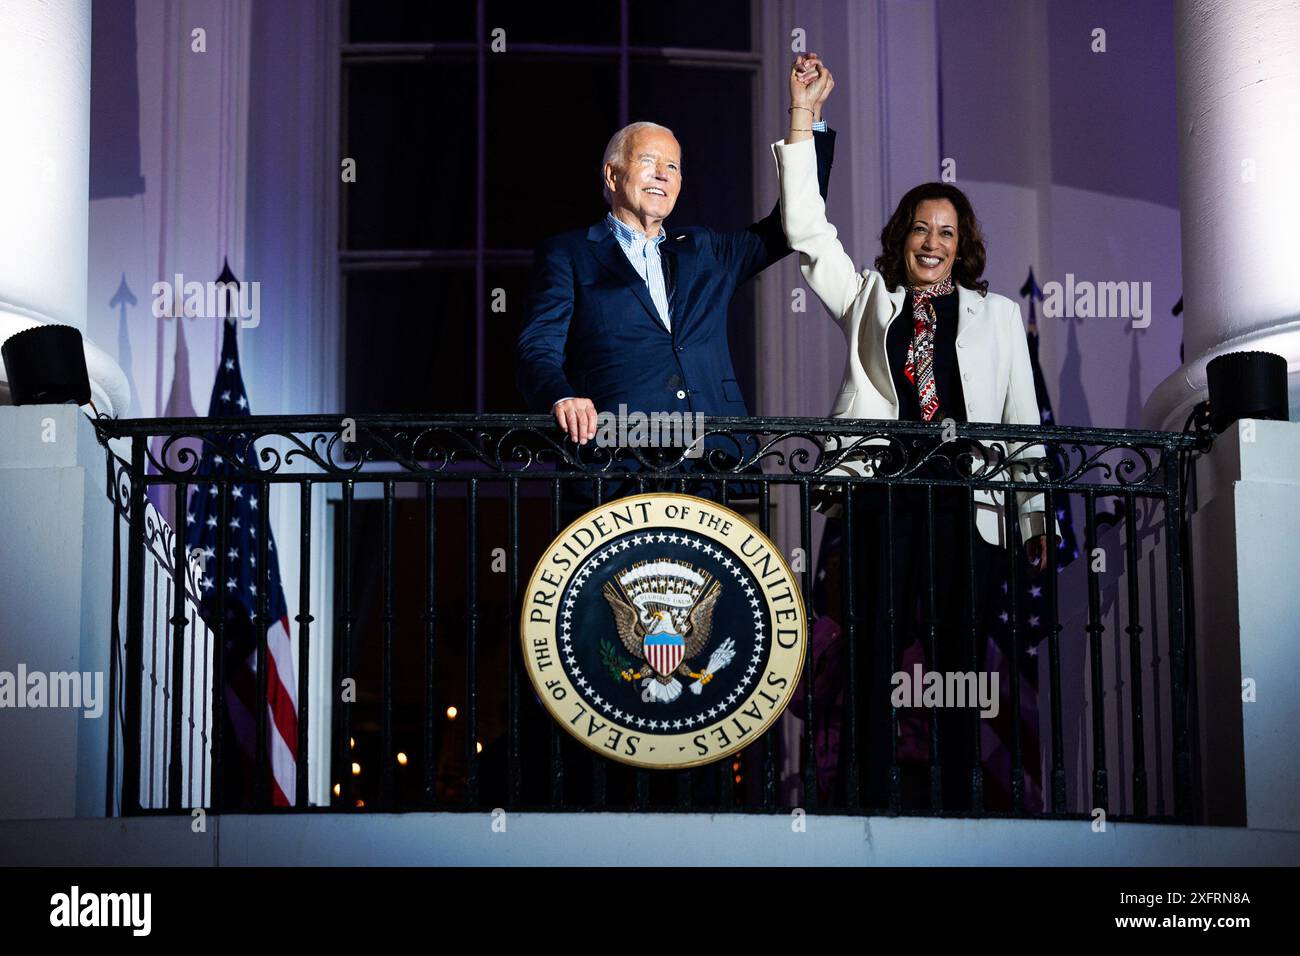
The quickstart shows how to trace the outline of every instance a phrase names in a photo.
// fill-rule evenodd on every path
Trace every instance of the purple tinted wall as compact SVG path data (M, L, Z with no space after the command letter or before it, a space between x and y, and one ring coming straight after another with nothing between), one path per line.
M1016 20L1016 5L1002 0L939 0L939 34L942 86L942 147L945 156L959 155L962 178L1032 186L1030 168L1017 160L1028 153L1033 137L1050 136L1052 183L1178 207L1173 0L1058 0L1018 5L1031 16ZM1049 116L1038 115L1036 84L1048 83ZM1092 52L1094 29L1105 30L1106 53ZM1046 78L1040 75L1041 50L1029 49L1035 44L1045 47Z

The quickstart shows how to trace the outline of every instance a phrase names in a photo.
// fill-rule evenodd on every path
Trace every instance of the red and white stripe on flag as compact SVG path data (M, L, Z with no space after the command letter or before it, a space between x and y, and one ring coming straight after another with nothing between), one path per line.
M283 618L268 631L267 705L268 709L268 751L271 765L272 801L275 806L292 806L296 798L296 773L298 734L295 667L293 649L287 618Z

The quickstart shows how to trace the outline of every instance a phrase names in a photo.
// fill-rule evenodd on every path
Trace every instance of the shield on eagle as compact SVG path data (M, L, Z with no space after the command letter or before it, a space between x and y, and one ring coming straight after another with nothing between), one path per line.
M665 677L671 676L685 657L685 640L682 635L665 632L646 634L643 645L644 659L654 668L657 673Z

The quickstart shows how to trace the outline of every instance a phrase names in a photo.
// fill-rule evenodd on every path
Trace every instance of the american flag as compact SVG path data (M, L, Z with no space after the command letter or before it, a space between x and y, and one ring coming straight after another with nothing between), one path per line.
M186 514L186 546L204 552L200 611L208 625L216 627L219 589L224 591L226 694L229 723L243 760L225 761L228 790L223 797L226 804L252 805L256 746L257 650L259 639L256 619L259 608L258 537L259 516L267 507L256 483L196 483ZM292 806L296 794L297 713L294 654L273 536L268 527L267 545L267 677L266 706L271 795L274 806ZM239 363L235 322L225 320L222 354L208 410L210 419L251 415ZM196 476L233 474L232 459L243 464L242 470L259 470L256 446L249 436L242 434L207 435ZM219 528L223 488L227 498L227 527ZM224 576L217 581L219 547L225 554Z
M1024 771L1024 809L1034 812L1044 809L1040 755L1041 745L1039 711L1039 653L1047 634L1049 615L1045 574L1031 567L1022 546L1015 550L1017 588L1021 592L1015 608L1017 616L1016 641L1020 682L1020 741ZM981 722L984 773L991 789L989 800L991 810L1010 808L1011 759L1013 740L1010 664L1012 600L1010 573L1004 573L994 590L986 669L999 672L1000 705L997 718ZM1031 271L1019 294L1028 298L1027 340L1041 423L1048 426L1055 424L1050 399L1040 365L1036 305L1044 296ZM1057 495L1053 503L1061 541L1057 545L1057 567L1058 573L1079 556L1079 548L1066 495ZM1059 450L1053 447L1054 474L1063 474L1066 464Z

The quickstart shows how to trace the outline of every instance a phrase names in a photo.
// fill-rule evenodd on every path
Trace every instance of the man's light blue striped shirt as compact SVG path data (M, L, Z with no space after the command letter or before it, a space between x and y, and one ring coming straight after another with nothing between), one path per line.
M625 224L610 212L606 217L606 222L632 266L647 285L653 302L665 327L671 331L666 284L659 247L666 237L662 229L654 239L650 240L644 233Z

